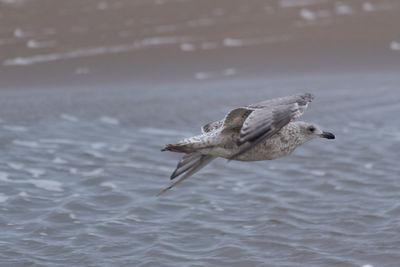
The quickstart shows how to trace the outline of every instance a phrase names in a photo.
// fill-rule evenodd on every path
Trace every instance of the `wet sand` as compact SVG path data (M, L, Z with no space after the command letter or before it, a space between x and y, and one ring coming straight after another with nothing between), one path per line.
M83 4L79 1L58 2L20 1L1 2L0 31L0 71L2 87L34 87L48 84L57 85L120 81L145 82L180 80L190 81L196 78L196 73L207 72L216 72L215 76L219 78L225 69L235 69L234 74L240 77L325 73L353 73L381 71L399 71L400 43L398 32L400 6L397 1L381 1L377 2L355 1L350 4L331 1L258 1L242 2L222 1L215 3L211 1L170 1L87 1Z

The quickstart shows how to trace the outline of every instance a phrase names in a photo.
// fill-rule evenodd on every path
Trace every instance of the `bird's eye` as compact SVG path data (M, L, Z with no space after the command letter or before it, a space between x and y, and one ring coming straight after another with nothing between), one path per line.
M312 126L308 128L310 132L314 132L315 131L315 127Z

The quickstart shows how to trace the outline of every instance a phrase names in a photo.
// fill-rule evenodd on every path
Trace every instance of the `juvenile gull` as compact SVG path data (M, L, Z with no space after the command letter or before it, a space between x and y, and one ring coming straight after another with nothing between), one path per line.
M185 153L170 178L171 180L183 174L178 180L160 192L159 195L170 189L195 173L217 157L240 161L252 161L271 160L291 154L296 148L314 138L319 137L334 139L335 137L332 133L323 131L311 123L294 120L302 115L314 97L307 92L269 100L234 109L227 113L224 119L206 124L202 128L202 134L184 139L176 144L168 144L160 151L168 151Z

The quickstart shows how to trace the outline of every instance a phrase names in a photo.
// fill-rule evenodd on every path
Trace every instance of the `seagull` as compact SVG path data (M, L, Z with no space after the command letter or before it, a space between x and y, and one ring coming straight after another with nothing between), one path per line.
M221 157L229 160L244 161L253 161L272 160L289 155L299 146L315 138L320 137L328 139L335 139L334 134L322 130L311 123L295 120L303 114L309 104L315 97L309 93L302 93L268 100L234 109L228 112L223 119L206 124L201 128L202 134L184 139L176 144L168 144L160 151L170 151L184 154L170 178L172 180L180 176L178 180L157 194L160 195L191 176L216 158Z

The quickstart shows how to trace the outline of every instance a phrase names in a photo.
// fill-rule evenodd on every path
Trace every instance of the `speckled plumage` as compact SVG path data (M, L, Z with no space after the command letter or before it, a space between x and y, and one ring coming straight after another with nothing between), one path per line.
M305 93L267 100L262 102L234 109L229 112L224 119L206 124L202 128L202 134L197 136L187 138L176 144L169 144L162 151L169 150L169 151L185 153L171 177L171 180L180 175L184 174L178 181L160 192L160 194L171 188L185 179L203 167L215 158L220 157L232 160L247 161L273 160L290 154L299 146L316 137L324 137L329 139L333 139L334 135L330 133L322 131L310 123L298 121L294 123L294 120L302 115L313 98L311 94Z

